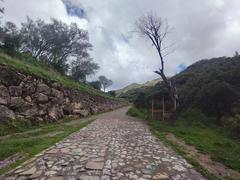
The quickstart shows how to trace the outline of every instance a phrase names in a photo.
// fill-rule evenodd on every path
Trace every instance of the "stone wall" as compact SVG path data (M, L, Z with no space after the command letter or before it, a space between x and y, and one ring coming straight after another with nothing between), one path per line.
M59 84L60 83L44 80L40 78L29 75L24 74L10 68L6 66L0 65L0 122L8 119L23 118L27 118L33 120L38 123L46 121L55 121L64 117L68 115L77 115L83 117L88 115L106 111L114 109L119 107L123 105L123 104L115 100L102 97L102 96L93 95L86 92L81 91L64 87Z

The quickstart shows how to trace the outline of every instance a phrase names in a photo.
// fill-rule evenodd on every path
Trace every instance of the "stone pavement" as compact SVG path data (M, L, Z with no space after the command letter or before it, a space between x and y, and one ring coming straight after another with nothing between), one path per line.
M178 156L175 152L158 141L150 132L146 124L139 120L125 115L127 108L123 108L99 116L97 120L78 132L73 134L66 139L60 142L50 149L37 157L35 161L22 168L15 170L12 174L5 178L9 180L16 179L36 179L43 180L47 179L52 180L76 180L74 179L86 180L133 179L137 180L154 179L170 179L177 180L182 179L197 180L204 179L199 173L193 170L192 166L185 161L182 157Z

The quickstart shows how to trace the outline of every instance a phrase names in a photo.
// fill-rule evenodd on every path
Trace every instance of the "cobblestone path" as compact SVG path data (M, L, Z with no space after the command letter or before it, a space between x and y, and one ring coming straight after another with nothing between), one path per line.
M188 179L195 180L204 179L199 173L192 169L192 166L170 149L157 140L150 132L147 126L142 122L134 118L125 115L127 108L123 108L100 116L97 120L78 132L73 134L66 139L57 144L49 150L38 156L36 160L23 168L18 169L13 172L11 176L5 179L41 179L61 180L65 179L72 180L79 179L85 180L134 179L138 180L151 179Z

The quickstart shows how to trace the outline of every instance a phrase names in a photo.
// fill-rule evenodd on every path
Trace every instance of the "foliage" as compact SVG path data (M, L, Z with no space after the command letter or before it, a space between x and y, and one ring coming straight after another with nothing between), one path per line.
M146 108L148 105L148 100L147 102L148 96L149 95L145 92L140 92L137 96L135 100L134 101L134 105L138 108Z
M198 110L205 114L205 116L209 116L208 120L210 124L213 123L221 125L221 117L230 117L240 113L240 75L239 71L240 67L240 56L235 54L233 57L225 57L215 58L208 60L202 60L193 64L186 69L180 73L172 77L170 81L174 81L177 86L180 104L179 108L179 112L184 112L189 109L193 109ZM151 88L141 87L127 92L120 96L134 101L139 108L142 105L144 108L147 104L149 108L151 105L144 101L144 98L141 99L141 94L145 94L150 95L164 90L164 83L160 83ZM136 101L138 96L140 101Z
M20 43L21 38L19 32L19 31L14 23L10 22L6 22L5 26L3 28L3 32L2 32L4 37L3 38L3 44L2 48L4 49L6 53L12 55L16 55L16 51L20 48Z
M133 107L129 108L129 110L127 112L127 114L134 117L138 117L143 119L147 118L146 111L144 109L140 109Z
M87 83L95 89L100 90L101 90L101 85L100 81L94 81Z
M16 52L21 53L28 53L32 55L34 59L45 64L46 65L50 66L56 70L61 73L67 73L69 69L69 61L83 59L88 60L89 58L89 52L92 46L89 42L88 32L79 28L76 23L72 23L69 25L55 19L52 19L50 23L46 23L40 19L35 21L34 21L28 17L26 22L22 23L22 25L20 29L17 28L15 24L11 22L7 22L3 28L4 39L4 43L3 48L8 54L14 56Z
M234 136L240 137L240 114L238 114L233 117L226 117L222 118L222 122L225 127L229 128Z
M218 123L219 123L221 117L225 114L229 114L233 113L231 112L237 99L238 95L236 91L233 86L226 82L218 80L213 80L202 87L197 94L196 99L196 106L204 112L204 113L212 116L217 117Z
M86 76L88 75L95 74L96 72L99 68L98 64L94 63L91 59L84 60L77 58L77 60L72 63L72 67L71 72L72 70L72 75L73 79L77 80L75 81L80 81L85 83L86 81Z
M114 91L108 91L107 93L112 96L115 97L116 97L116 92Z
M112 80L106 78L106 77L102 75L100 76L99 77L99 82L100 82L102 87L105 93L106 88L112 85L113 81L112 83Z

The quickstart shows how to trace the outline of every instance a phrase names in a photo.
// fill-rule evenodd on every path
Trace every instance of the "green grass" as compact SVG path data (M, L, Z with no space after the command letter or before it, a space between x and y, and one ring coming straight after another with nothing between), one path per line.
M102 96L107 98L116 99L111 96L93 88L92 87L82 83L75 81L69 77L61 74L46 66L40 64L36 62L30 61L19 60L15 58L13 58L7 55L2 52L0 52L0 64L6 65L22 72L39 77L48 80L50 80L58 82L61 84L65 87L76 89L87 92L91 94Z
M74 118L63 119L62 121L43 125L38 127L34 126L29 126L27 131L22 132L24 133L18 133L26 129L21 129L21 131L18 129L12 130L9 135L4 137L2 136L0 140L0 161L14 154L19 153L25 157L20 160L6 168L0 169L0 174L1 174L15 167L45 149L53 145L64 138L76 131L84 127L94 120L97 116L91 116L83 119L72 119ZM19 132L16 134L12 133L14 132Z
M143 109L131 108L127 111L127 114L133 117L138 117L144 119L146 119L147 118L146 113L147 112Z
M223 164L228 167L240 172L240 140L234 138L230 136L226 129L210 124L211 125L206 125L207 117L201 114L192 112L190 113L186 113L181 115L174 124L172 123L160 121L161 120L148 121L151 129L158 137L167 141L165 137L166 133L173 133L177 137L181 138L188 144L195 146L198 150L198 151L202 153L209 154L213 160L217 161ZM131 108L135 111L139 111L135 108ZM131 109L128 111L133 111ZM140 118L143 116L141 114ZM142 110L139 112L143 112ZM200 121L202 118L202 122Z

